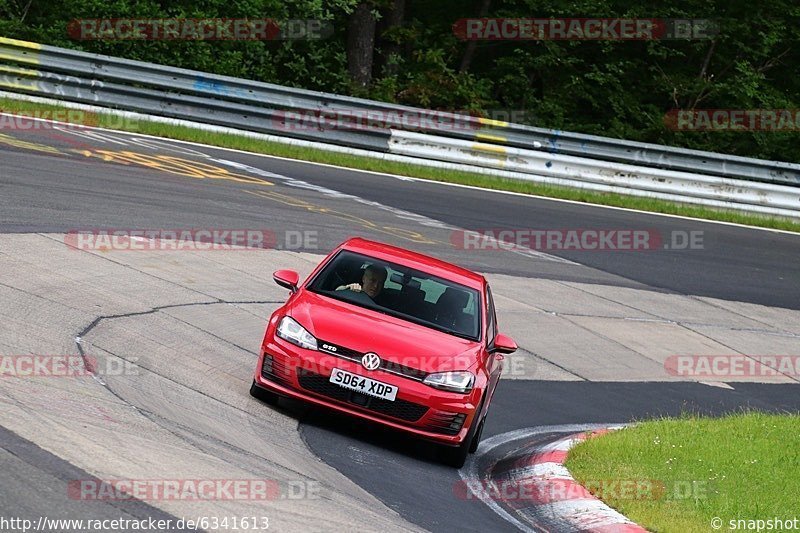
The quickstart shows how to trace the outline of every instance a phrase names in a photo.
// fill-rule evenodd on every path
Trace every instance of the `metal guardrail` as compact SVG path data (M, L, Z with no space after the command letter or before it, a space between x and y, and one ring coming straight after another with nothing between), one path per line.
M0 87L10 91L135 112L377 152L391 152L444 161L477 162L463 153L501 152L509 155L520 149L527 154L534 150L551 165L518 164L515 171L547 176L562 172L577 172L575 163L565 168L552 162L563 157L582 158L584 165L573 181L608 183L607 163L633 166L615 176L615 185L633 190L644 183L639 174L651 174L650 169L787 186L800 187L800 165L710 153L544 129L468 116L420 109L252 81L2 38L0 38ZM427 149L410 154L407 143L401 148L397 140L407 132L429 133L428 148L438 144L439 151ZM729 179L721 181L715 189L730 200L736 192ZM645 190L656 191L675 185L655 180ZM456 159L447 140L460 142ZM697 188L679 187L671 192L680 195ZM765 203L763 191L754 197L763 205L770 205L774 198ZM747 195L739 194L742 205L751 203ZM800 212L800 203L784 206ZM505 162L494 168L511 168Z
M550 183L565 186L588 188L597 191L637 195L774 215L800 217L800 187L796 187L653 168L647 168L621 163L593 160L572 156L513 148L503 148L487 145L477 149L471 142L410 132L394 131L390 142L390 153L406 155L494 169L526 175L532 181L544 181L535 177L547 177Z
M171 67L0 38L0 88L28 94L53 96L65 100L237 128L246 130L337 144L371 150L388 151L389 129L360 129L326 128L323 122L307 118L317 109L322 110L327 107L321 99L325 94L204 73ZM293 123L291 110L306 111L302 124ZM2 63L13 63L18 66L3 66Z

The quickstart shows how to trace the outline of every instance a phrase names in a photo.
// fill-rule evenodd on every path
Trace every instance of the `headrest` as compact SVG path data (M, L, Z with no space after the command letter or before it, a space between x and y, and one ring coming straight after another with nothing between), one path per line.
M469 294L464 291L448 287L439 298L436 305L444 308L452 312L461 312L465 307L469 299Z

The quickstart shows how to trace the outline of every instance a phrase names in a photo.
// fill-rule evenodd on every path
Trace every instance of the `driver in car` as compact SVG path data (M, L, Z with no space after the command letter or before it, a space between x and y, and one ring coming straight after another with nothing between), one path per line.
M367 267L363 273L361 283L353 283L337 287L336 290L350 290L356 292L363 292L369 296L375 302L382 290L387 276L387 270L383 267L372 264Z

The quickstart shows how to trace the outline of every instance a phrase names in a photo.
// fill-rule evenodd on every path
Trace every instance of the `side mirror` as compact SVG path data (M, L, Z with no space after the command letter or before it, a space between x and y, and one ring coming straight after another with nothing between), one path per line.
M492 351L503 354L510 354L516 351L518 347L515 341L506 335L498 333L494 340L494 345Z
M273 280L280 286L289 289L293 293L298 291L299 275L296 271L290 270L278 270L273 273Z

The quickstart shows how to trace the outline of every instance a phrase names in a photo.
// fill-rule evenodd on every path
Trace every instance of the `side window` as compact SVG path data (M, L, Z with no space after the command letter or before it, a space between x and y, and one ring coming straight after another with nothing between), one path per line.
M487 346L492 346L496 335L496 326L495 309L492 295L490 287L487 284L487 299L488 305L487 316L487 332L486 336L487 342Z

